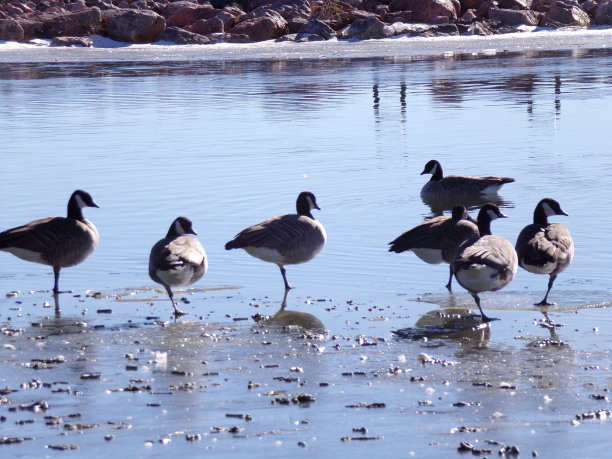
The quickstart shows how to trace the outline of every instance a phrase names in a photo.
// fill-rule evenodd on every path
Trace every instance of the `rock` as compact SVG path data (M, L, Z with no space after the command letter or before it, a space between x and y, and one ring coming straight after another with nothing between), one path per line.
M587 0L582 3L581 4L581 8L590 16L594 16L599 6L596 0Z
M223 22L224 28L225 30L229 29L235 25L237 21L237 19L235 15L228 11L224 10L223 10L214 17L219 19Z
M472 9L467 9L461 17L460 20L466 23L471 23L475 21L477 19L476 10Z
M301 34L297 34L297 35L294 40L295 41L301 43L308 42L323 41L327 40L325 38L321 36L316 34L307 33L303 33Z
M409 10L411 9L411 5L413 2L413 0L391 0L388 6L389 10L389 12L396 12Z
M605 1L599 5L594 18L596 24L605 25L612 25L612 1Z
M175 26L170 26L165 29L160 37L160 40L167 41L179 44L210 44L213 42L208 38L199 34L190 32Z
M413 20L416 22L431 23L435 21L439 23L441 17L446 17L450 21L454 21L459 17L461 6L458 0L415 0L412 8L413 16Z
M91 35L99 32L101 28L101 9L94 7L78 12L53 15L45 15L19 20L20 25L24 31L24 39L27 40L34 38L52 38L60 36L82 36Z
M248 35L243 34L221 33L217 33L213 34L206 35L206 38L210 39L212 43L224 42L229 43L248 43L252 41Z
M297 34L300 29L306 24L308 23L308 20L303 18L294 18L287 20L288 24L288 26L289 34Z
M19 22L13 19L4 19L0 21L0 40L11 41L24 41L24 31Z
M476 21L470 25L465 33L467 35L471 35L486 36L496 34L497 32L486 24L485 22L481 21Z
M556 0L533 0L531 6L531 10L546 13L549 11L552 5Z
M353 22L349 27L345 34L346 38L361 39L378 39L387 38L393 35L393 30L387 30L387 26L379 19L375 17L371 17L366 19L360 19Z
M529 10L531 6L532 0L499 0L498 5L500 9L510 9Z
M588 26L590 23L590 18L582 9L579 3L573 0L557 0L546 14L542 22L543 26L555 27L568 26Z
M309 19L311 16L311 4L309 0L277 0L266 5L265 9L278 12L285 20L289 20L291 18L300 18Z
M105 36L119 42L136 43L151 43L157 41L160 37L166 26L166 22L163 17L151 11L145 10L122 9L116 10L106 10L103 14L103 32Z
M86 37L54 37L51 42L51 46L72 46L91 47L93 43L91 39Z
M327 24L313 17L297 31L300 34L313 34L322 37L326 40L336 36L336 32Z
M263 41L277 38L288 33L288 23L283 17L277 14L263 16L257 17L240 22L233 27L228 32L231 34L243 34L248 36L254 41Z
M533 26L537 26L539 23L541 13L536 12L529 10L515 10L494 8L489 11L489 17L491 20L498 21L503 25L510 26L526 25Z
M489 14L490 10L498 7L497 1L493 0L485 0L478 8L476 13L478 18L489 18Z
M181 8L167 18L166 22L168 25L172 25L182 27L193 24L197 21L203 19L210 19L218 14L222 11L209 6L192 5Z
M184 28L188 31L199 34L204 35L215 33L224 33L225 29L224 24L222 20L218 18L213 18L206 20L202 19L197 21L193 24Z

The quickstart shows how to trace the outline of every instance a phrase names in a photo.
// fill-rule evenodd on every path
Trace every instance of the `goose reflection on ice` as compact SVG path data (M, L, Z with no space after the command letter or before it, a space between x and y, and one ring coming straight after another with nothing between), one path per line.
M313 314L286 309L287 302L287 298L289 291L285 291L281 306L278 312L269 318L260 322L261 325L283 327L299 327L302 329L311 331L322 332L326 331L325 325L315 316Z
M426 313L416 322L415 326L393 331L394 335L400 338L415 340L419 340L424 338L431 339L467 339L480 344L490 341L491 331L490 324L486 323L482 323L478 315L468 314L469 315L461 314L459 309L436 309Z

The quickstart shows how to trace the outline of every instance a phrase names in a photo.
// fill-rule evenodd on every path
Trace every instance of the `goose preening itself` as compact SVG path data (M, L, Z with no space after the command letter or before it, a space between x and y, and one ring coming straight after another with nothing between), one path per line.
M164 286L174 307L174 314L178 316L187 314L177 308L173 298L172 286L184 286L191 285L202 277L207 271L208 263L205 251L198 239L192 236L197 234L192 227L192 223L187 217L178 217L172 223L165 238L158 241L151 250L149 262L149 274L152 280Z
M390 243L389 251L399 253L406 251L412 251L422 260L430 264L438 264L443 262L451 264L454 259L457 250L460 244L469 238L478 237L479 233L477 225L470 220L465 207L457 206L453 208L451 217L445 216L434 217L406 231ZM450 275L446 288L451 292L453 269L450 265Z
M533 224L528 225L520 232L515 246L520 266L531 273L542 274L549 274L548 288L544 299L535 305L542 306L554 305L554 303L549 303L547 299L557 275L565 269L571 263L574 253L574 245L569 231L564 225L548 222L548 217L555 215L568 215L561 208L558 202L553 199L545 198L538 203L534 212Z
M326 241L326 232L322 224L313 218L311 209L320 209L312 192L300 192L296 202L297 214L289 214L273 217L245 229L236 235L234 239L226 243L225 250L242 248L252 256L268 262L275 263L280 269L286 290L291 289L286 277L285 265L298 264L306 262L314 258L322 249Z
M83 216L82 209L86 207L99 207L93 200L90 194L82 190L75 190L68 201L67 212L67 217L50 217L39 219L18 227L10 229L0 233L0 250L5 251L25 260L52 266L54 273L54 294L60 293L58 283L61 268L74 266L85 260L96 248L99 240L99 235L95 226Z
M508 285L516 273L518 266L517 254L511 243L503 237L491 234L490 225L493 219L506 217L494 204L487 204L481 208L477 219L480 236L471 238L464 242L458 249L452 266L457 282L471 294L479 308L483 323L492 320L485 315L482 310L478 293L486 291L496 291Z
M461 195L466 196L493 195L506 183L514 182L514 179L509 177L479 177L452 175L444 177L442 167L437 160L430 160L426 165L421 175L426 174L432 174L431 178L423 187L421 191L421 197L425 200L445 199L451 196Z

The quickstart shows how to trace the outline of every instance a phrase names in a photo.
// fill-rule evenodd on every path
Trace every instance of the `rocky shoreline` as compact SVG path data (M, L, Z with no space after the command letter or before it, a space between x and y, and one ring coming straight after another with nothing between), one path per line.
M10 0L0 3L0 40L24 42L40 38L53 39L52 44L59 46L91 46L90 35L100 35L119 42L136 43L151 43L161 40L181 44L244 43L274 40L303 42L332 39L378 39L401 35L419 36L486 35L515 32L522 26L558 28L563 27L587 27L595 25L612 25L612 0L339 0L34 0Z

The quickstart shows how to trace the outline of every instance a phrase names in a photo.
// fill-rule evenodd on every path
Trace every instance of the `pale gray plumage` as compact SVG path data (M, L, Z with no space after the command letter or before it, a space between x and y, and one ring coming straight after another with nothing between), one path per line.
M453 196L463 195L467 196L494 195L506 183L514 182L514 179L509 177L477 177L458 175L452 175L444 177L441 164L435 160L431 160L426 165L421 175L426 174L432 174L431 179L422 187L421 196L424 200L432 200L437 198L444 199Z
M208 269L208 262L205 251L198 239L192 236L197 234L193 229L191 221L185 217L178 217L171 225L165 238L161 239L152 247L149 260L149 274L152 280L163 285L167 292L174 308L174 314L178 316L187 314L176 307L171 286L185 286L190 285L201 279Z
M459 245L469 238L479 236L477 225L470 220L465 207L457 205L453 210L451 217L445 216L434 217L405 232L390 243L389 251L399 253L406 251L412 251L422 260L431 264L452 263ZM452 292L451 286L453 271L450 265L450 275L446 288Z
M574 245L569 231L564 225L548 222L548 217L555 215L568 215L561 208L558 202L549 198L544 198L537 205L534 211L533 224L528 225L520 232L515 246L520 266L529 272L539 274L549 274L548 288L544 299L535 305L544 306L555 304L547 301L549 293L558 274L567 268L573 259L574 251Z
M8 252L24 260L48 265L53 267L54 273L54 285L53 290L55 294L60 293L58 285L61 268L74 266L85 260L96 249L99 239L99 234L94 224L83 217L82 207L99 207L93 200L90 194L82 190L75 190L68 201L67 212L67 217L53 217L43 218L15 228L10 229L0 233L0 250Z
M273 217L243 230L225 245L226 250L242 248L251 255L264 261L277 264L281 272L286 290L291 289L286 277L285 265L304 263L314 258L322 249L326 241L326 233L322 224L313 218L311 209L320 209L312 192L301 192L298 197L296 203L297 214L289 214Z
M493 219L506 217L496 205L487 204L481 208L478 217L478 225L480 236L469 239L462 244L457 251L453 264L453 271L459 284L469 291L479 308L483 322L492 320L483 313L478 293L485 291L496 291L506 286L513 278L518 268L518 262L516 252L510 242L501 236L491 235L490 224Z

